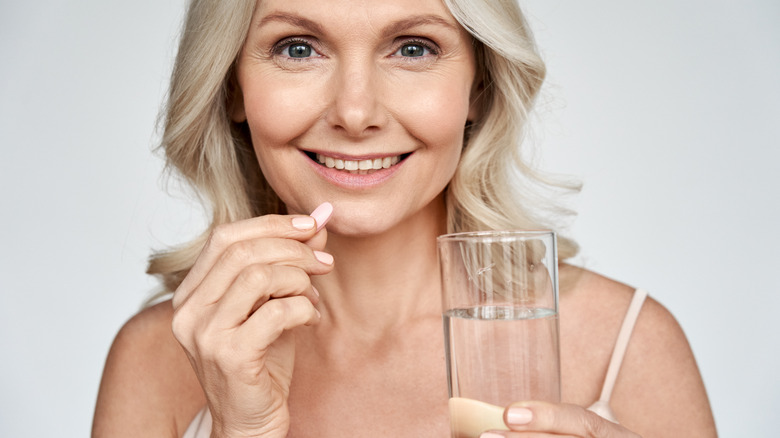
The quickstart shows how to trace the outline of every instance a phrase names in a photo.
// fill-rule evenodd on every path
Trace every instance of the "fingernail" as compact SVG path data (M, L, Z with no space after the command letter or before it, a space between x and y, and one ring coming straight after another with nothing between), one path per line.
M507 423L510 425L524 425L530 423L533 418L533 414L531 410L524 408L510 408L507 413Z
M321 230L325 226L329 220L333 211L333 206L328 202L324 202L315 209L310 215L310 216L316 220L317 226L317 231Z
M481 434L480 433L479 438L505 438L504 435L502 435L497 433L489 432L485 432Z
M312 287L313 292L316 297L319 297L320 295L319 290L318 292L317 288L312 285L311 287Z
M319 251L314 251L315 258L321 262L325 264L330 265L332 264L334 260L333 256L327 253Z
M296 229L303 230L307 230L313 228L315 225L315 219L307 216L308 217L297 217L292 219L292 224Z

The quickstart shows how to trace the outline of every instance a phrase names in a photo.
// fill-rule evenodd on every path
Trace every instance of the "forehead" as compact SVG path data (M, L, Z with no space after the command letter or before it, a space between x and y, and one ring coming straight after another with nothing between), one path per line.
M429 22L443 24L462 30L442 0L258 0L255 12L255 21L261 20L265 17L278 14L292 14L305 17L319 22L336 24L340 26L346 26L341 30L346 31L356 29L364 25L379 29L394 21L412 19L416 17L427 17Z

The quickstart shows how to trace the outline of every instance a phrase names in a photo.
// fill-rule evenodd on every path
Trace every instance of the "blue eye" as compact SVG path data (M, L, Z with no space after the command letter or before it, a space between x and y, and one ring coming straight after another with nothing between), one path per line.
M407 44L401 47L400 52L401 56L410 57L419 57L424 55L427 49L423 46L418 44Z
M285 51L288 56L292 58L306 58L311 56L314 51L310 45L301 43L295 43L288 46Z
M406 58L418 58L425 57L429 55L439 55L435 45L429 42L417 40L407 40L393 55Z
M314 49L312 44L305 40L297 38L291 38L278 42L273 49L273 53L277 56L291 60L304 60L310 58L322 56Z

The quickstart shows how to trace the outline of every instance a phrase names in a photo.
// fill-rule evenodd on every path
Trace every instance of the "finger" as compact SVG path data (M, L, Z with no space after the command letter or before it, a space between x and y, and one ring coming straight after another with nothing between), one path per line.
M304 242L308 246L314 250L323 251L325 247L327 240L328 233L326 229L322 229L315 234L312 238Z
M256 310L270 299L292 296L304 296L314 305L318 302L318 297L314 290L307 272L295 267L257 264L249 266L242 271L216 306L214 313L214 322L224 329L233 328L245 322Z
M559 435L569 435L578 437L607 438L631 438L639 436L619 425L606 420L598 415L579 406L565 403L557 404L536 401L516 403L509 406L504 413L504 421L509 428L514 431L528 431L553 433Z
M267 238L236 242L232 245L222 254L197 288L197 292L191 296L191 300L201 306L209 306L219 301L227 290L236 280L243 270L252 265L273 265L295 267L311 275L325 274L332 269L333 258L329 254L313 250L304 244L294 240L279 238Z
M474 437L486 430L491 430L495 429L506 430L503 417L505 409L502 407L469 398L457 397L451 397L448 402L451 421L451 429L454 436Z
M190 271L174 294L173 305L175 309L190 295L195 286L201 282L215 262L226 248L238 241L268 237L280 237L304 241L311 239L328 221L332 212L332 206L327 202L325 207L321 206L315 209L316 217L301 215L284 216L280 215L266 215L232 223L219 225L213 229L202 251Z
M278 299L270 300L256 310L250 317L238 330L236 334L237 345L245 345L254 348L264 348L272 343L286 330L305 325L311 325L317 323L320 318L320 314L306 297L300 296L292 296Z
M273 237L279 237L304 241L310 239L316 232L316 223L305 216L292 216L267 215L232 223L219 225L213 229L202 250L190 271L175 292L173 299L174 308L179 307L189 296L198 284L200 284L216 262L231 245L241 241Z

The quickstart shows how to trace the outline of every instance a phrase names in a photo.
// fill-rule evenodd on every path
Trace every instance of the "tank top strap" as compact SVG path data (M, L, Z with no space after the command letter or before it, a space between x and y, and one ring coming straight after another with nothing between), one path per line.
M613 422L618 422L610 406L610 400L619 371L634 327L642 306L648 294L644 289L636 289L620 329L610 361L601 394L598 401L591 405L588 409Z

